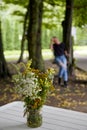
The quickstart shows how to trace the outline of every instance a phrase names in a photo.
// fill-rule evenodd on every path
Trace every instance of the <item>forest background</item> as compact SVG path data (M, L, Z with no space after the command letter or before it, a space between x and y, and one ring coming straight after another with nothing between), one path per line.
M15 1L5 0L7 3L7 4L3 2L1 3L0 4L0 18L2 22L2 29L4 49L5 51L8 50L20 50L21 42L23 31L23 26L24 18L26 11L26 9L24 5L21 4L24 4L20 2L17 4L15 4ZM56 5L54 6L51 4L44 2L44 10L42 26L42 49L49 49L50 40L52 36L57 36L62 42L62 29L61 22L63 21L64 17L65 6L60 0L59 3L59 7L58 4L54 4ZM85 26L83 21L83 25L82 22L82 20L85 21L82 19L80 19L80 9L79 12L78 18L76 18L77 16L74 16L73 21L72 35L74 36L74 45L80 46L87 45L87 27L86 23ZM27 49L27 39L25 42L25 49ZM79 4L79 7L77 6L78 9L83 6ZM75 22L75 17L76 19L76 21ZM80 25L81 23L82 25ZM81 9L82 11L82 8Z
M15 60L17 61L20 55L21 49L21 44L23 36L23 32L24 34L24 39L25 37L24 44L25 56L28 61L28 44L30 45L35 38L37 37L37 39L36 40L40 38L40 34L39 37L38 37L34 35L32 39L28 39L30 35L28 31L31 31L28 25L29 25L31 18L30 20L30 16L28 13L28 20L26 24L26 29L24 32L24 27L25 17L27 13L27 11L31 12L32 15L37 13L34 9L33 12L31 10L31 8L33 4L36 10L36 5L40 4L37 2L43 2L43 17L41 26L42 30L41 44L39 44L38 49L42 49L42 53L46 54L45 58L44 59L48 58L53 58L51 54L53 53L49 50L50 40L52 36L57 36L61 42L63 39L63 31L62 22L64 22L66 9L70 9L72 8L65 3L71 4L73 1L74 3L73 8L73 12L71 20L73 21L68 21L70 25L72 22L72 26L70 26L70 29L72 29L72 33L74 44L73 50L74 48L74 50L79 48L80 52L85 48L86 50L87 42L87 12L87 6L85 0L33 0L26 0L26 2L23 0L1 0L0 3L0 69L0 104L2 105L8 102L19 99L18 95L14 94L14 89L13 91L14 86L12 82L7 78L2 80L2 71L5 77L7 73L6 62L8 66L9 65L8 61L12 62ZM87 82L87 75L82 72L81 72L74 68L76 76L76 82L73 82L71 79L69 83L69 88L65 90L65 89L58 87L57 81L55 78L56 91L50 96L50 100L48 100L47 104L50 105L78 110L87 112ZM56 66L52 64L52 61L47 62L46 60L45 65L47 67L52 66L56 69ZM37 47L35 51L31 56L36 56L37 49ZM13 68L11 68L13 66L9 66L12 74L13 72ZM68 38L70 37L71 39L71 35L69 32ZM5 58L4 59L2 54L4 54ZM35 17L36 19L38 18L34 15L34 19ZM34 47L36 43L34 40ZM30 5L30 8L28 8L28 5ZM28 42L28 40L30 40L30 44ZM34 48L30 50L33 50L32 51L36 48ZM30 26L30 27L34 27L35 26ZM2 46L3 44L3 48L1 48ZM37 59L39 60L41 57ZM33 22L37 22L37 19L36 21ZM36 29L36 26L35 28L32 29ZM37 62L40 63L40 61ZM28 38L27 36L28 33ZM71 48L71 43L70 46ZM38 64L33 64L36 65Z

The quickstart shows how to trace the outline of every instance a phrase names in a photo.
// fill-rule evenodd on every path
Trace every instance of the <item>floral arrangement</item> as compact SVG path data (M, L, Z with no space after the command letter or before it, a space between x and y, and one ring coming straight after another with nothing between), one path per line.
M24 70L22 72L18 71L18 74L14 75L13 77L13 81L15 85L15 88L16 92L22 96L25 104L25 113L26 115L29 110L38 110L42 107L46 100L46 98L48 94L53 88L53 79L54 69L52 68L46 70L46 72L42 72L38 70L34 69L30 67L32 62L30 59L29 62L27 64L23 64L24 68Z

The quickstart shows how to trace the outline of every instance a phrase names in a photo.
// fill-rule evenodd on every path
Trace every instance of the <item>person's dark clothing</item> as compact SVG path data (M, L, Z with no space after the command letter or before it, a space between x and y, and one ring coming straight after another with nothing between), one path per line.
M64 43L58 44L54 43L53 45L54 55L55 57L58 56L64 55L65 48L65 44Z
M58 80L59 86L61 83L61 82L62 77L64 81L64 85L66 88L68 79L67 66L67 60L65 56L65 44L63 43L58 44L54 43L53 46L53 48L55 59L56 62L59 67L58 78L59 76Z

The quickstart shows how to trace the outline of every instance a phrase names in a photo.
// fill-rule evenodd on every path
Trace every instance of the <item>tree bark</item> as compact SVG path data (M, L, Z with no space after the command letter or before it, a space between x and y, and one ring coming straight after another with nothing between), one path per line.
M28 3L27 11L25 16L23 28L23 32L21 44L21 53L19 58L17 62L18 63L22 61L23 61L23 57L24 49L24 43L26 38L27 40L27 34L24 34L28 31L26 29L28 17L30 16L28 16L29 14L29 5Z
M0 23L0 78L5 78L9 76L10 77L11 76L8 69L7 64L5 60L4 54L3 51L3 46L2 39L1 26L1 20Z
M69 66L67 67L71 66L72 62L72 53L71 55L72 47L72 43L71 36L72 22L72 18L73 6L73 2L75 1L71 0L66 0L66 8L65 15L65 19L62 23L63 29L63 41L65 44L67 50L70 55L69 59L68 57L68 61L69 65L68 63ZM69 71L70 71L70 70L69 69Z
M40 70L44 71L45 67L44 69L44 64L42 56L42 46L41 45L43 44L41 44L42 30L42 22L43 8L43 0L40 0L39 9L38 22L38 27L37 38L36 51L36 63L35 67L36 69L40 69ZM37 50L38 50L38 51L37 52Z
M73 0L66 0L66 7L65 16L65 20L63 22L63 41L66 45L68 52L69 50L69 49L71 41L71 32L72 22L72 18L73 4Z
M29 21L28 36L28 45L29 59L32 59L32 67L42 70L44 67L43 68L42 63L41 48L41 33L42 17L43 6L42 3L43 5L43 0L30 0L30 7L29 5L30 10L29 14L30 18ZM41 8L42 6L42 10Z

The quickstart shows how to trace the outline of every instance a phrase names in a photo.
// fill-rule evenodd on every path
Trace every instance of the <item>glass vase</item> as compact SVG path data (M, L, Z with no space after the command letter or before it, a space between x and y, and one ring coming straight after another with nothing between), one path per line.
M29 113L27 115L27 123L28 127L37 128L35 127L40 127L42 124L42 116L40 110L29 110Z

